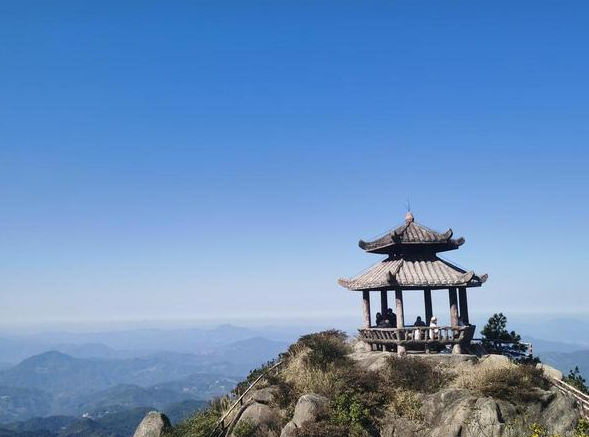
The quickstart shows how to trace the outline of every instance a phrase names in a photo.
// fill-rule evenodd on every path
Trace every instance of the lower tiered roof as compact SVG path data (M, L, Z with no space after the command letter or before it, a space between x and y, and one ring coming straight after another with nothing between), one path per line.
M417 255L410 257L404 257L388 258L372 266L365 271L350 279L339 279L338 283L344 287L356 291L392 289L394 288L411 289L461 287L477 287L486 281L487 275L478 276L472 271L466 271L432 254L430 255Z

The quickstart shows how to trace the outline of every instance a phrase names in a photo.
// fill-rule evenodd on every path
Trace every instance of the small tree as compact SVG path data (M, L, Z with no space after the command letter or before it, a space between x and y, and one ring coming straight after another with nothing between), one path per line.
M501 345L504 343L509 343L511 349L520 352L526 352L528 348L526 345L520 343L522 337L514 331L507 331L507 318L503 313L495 314L489 318L487 323L480 333L483 335L483 346L491 353L501 353L503 349Z
M567 383L584 393L589 394L589 388L586 384L586 381L580 373L578 366L576 366L574 370L570 370L568 375L562 379Z

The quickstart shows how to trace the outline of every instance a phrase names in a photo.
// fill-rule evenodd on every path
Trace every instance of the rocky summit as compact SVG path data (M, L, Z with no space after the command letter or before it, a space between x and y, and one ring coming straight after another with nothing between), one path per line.
M579 429L586 425L571 398L559 392L550 381L557 373L548 366L512 363L506 357L490 355L482 357L442 354L397 356L389 352L367 351L362 343L349 340L337 330L304 336L276 361L256 370L228 397L212 402L206 410L198 412L191 418L176 426L162 431L162 435L173 437L207 437L212 435L238 437L367 437L371 436L394 437L468 437L479 436L500 437L583 436ZM259 381L248 390L253 381Z

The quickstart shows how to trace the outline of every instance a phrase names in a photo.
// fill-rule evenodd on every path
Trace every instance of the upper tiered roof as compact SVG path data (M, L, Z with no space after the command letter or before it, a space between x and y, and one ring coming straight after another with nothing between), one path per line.
M445 260L439 258L435 253L455 249L464 243L464 238L452 239L452 233L451 229L442 234L416 223L412 213L408 212L405 218L405 224L396 228L382 237L370 242L360 241L359 246L367 252L389 255L386 259L372 266L363 272L350 279L338 279L339 284L348 289L359 291L399 289L447 288L452 287L478 287L487 280L487 275L478 275L472 271L467 271Z
M453 233L450 228L444 233L439 233L415 222L412 212L407 212L404 224L394 229L383 236L372 241L367 242L362 240L359 241L359 246L369 253L392 254L418 250L425 250L435 252L441 252L456 249L465 242L464 238L452 239Z

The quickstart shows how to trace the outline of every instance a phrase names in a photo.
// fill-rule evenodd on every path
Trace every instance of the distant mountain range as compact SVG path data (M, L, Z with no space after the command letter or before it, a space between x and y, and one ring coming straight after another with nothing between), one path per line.
M152 411L155 407L145 407L133 408L119 412L113 412L102 416L78 418L67 416L53 416L42 418L37 418L0 425L0 437L130 437L148 411ZM168 416L173 423L177 423L193 414L197 410L203 408L207 403L203 401L183 401L158 408Z
M582 351L566 352L548 352L540 353L539 356L542 361L562 371L566 376L570 370L571 370L578 366L581 373L584 378L589 382L589 350L580 350Z
M277 356L287 346L282 342L255 337L209 349L200 355L171 352L159 352L144 356L117 359L79 358L56 351L49 351L27 358L18 364L0 371L0 424L41 416L56 415L79 416L83 414L97 416L121 412L134 408L149 406L161 409L167 405L188 400L207 400L226 393L253 368ZM100 347L93 347L92 350L107 350Z
M192 413L210 399L227 393L254 368L278 355L301 333L307 331L304 327L283 329L269 328L255 330L228 325L212 329L181 329L167 330L147 329L90 333L53 332L22 336L0 335L0 437L129 437L147 411L153 409L164 410L175 422ZM515 327L518 331L535 335L524 339L533 343L535 355L566 373L577 365L589 381L589 351L588 340L579 335L571 336L561 335L538 339L538 331ZM570 332L581 333L579 322L561 321L558 329L576 329Z
M141 329L84 333L60 332L50 332L28 335L0 335L0 355L2 362L15 364L29 357L51 350L58 351L79 358L122 359L145 356L162 351L195 355L203 355L216 352L221 347L258 337L288 345L303 332L303 328L293 328L288 330L269 327L261 330L254 330L227 324L211 329L194 328L165 330L155 329Z

